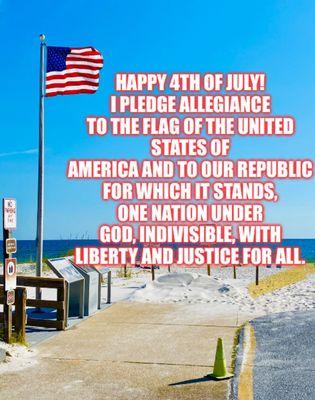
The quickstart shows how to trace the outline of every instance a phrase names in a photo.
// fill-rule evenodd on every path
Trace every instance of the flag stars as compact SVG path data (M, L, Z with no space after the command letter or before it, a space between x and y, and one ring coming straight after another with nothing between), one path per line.
M70 48L64 47L50 47L50 45L47 49L47 72L54 71L61 71L66 69L66 59L68 54L70 54L71 50Z

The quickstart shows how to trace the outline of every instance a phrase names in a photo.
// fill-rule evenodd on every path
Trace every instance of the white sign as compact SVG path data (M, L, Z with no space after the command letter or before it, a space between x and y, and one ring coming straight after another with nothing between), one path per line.
M16 219L17 221L16 214L16 200L14 199L4 199L3 202L3 207L4 225L4 229L8 230L9 229L16 229Z
M5 289L6 291L10 290L14 290L16 287L16 274L17 270L16 265L16 259L14 258L6 258L5 261Z

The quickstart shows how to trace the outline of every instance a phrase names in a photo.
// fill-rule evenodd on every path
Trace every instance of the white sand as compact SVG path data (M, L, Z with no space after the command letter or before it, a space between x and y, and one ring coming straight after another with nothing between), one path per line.
M30 367L37 363L36 356L37 354L36 350L28 348L27 346L15 345L10 345L1 341L0 342L0 349L3 349L6 353L5 361L0 363L0 374L12 372Z
M120 301L131 295L131 301L158 303L196 304L205 304L209 303L221 307L222 314L236 308L241 312L257 315L287 311L306 310L314 308L315 304L315 275L309 275L305 280L260 297L256 300L252 299L247 290L248 284L255 281L255 267L237 267L237 279L233 279L233 271L232 267L211 268L211 277L207 276L205 268L179 268L172 267L172 273L168 274L167 268L155 269L156 280L151 282L151 271L137 268L132 270L132 278L124 278L117 276L122 272L117 268L112 268L112 302ZM280 272L278 268L259 268L259 279ZM56 299L56 289L43 289L43 299ZM102 292L102 303L107 301L107 288L103 285ZM35 298L35 288L27 288L28 298ZM45 271L45 275L55 276L52 272ZM24 264L25 272L30 272Z
M203 304L210 303L220 307L222 314L227 313L233 309L238 308L239 312L248 313L254 316L287 311L309 310L315 307L315 294L314 276L310 275L307 279L293 285L288 286L271 293L261 296L257 299L253 299L249 294L247 288L248 283L254 279L255 273L253 268L243 268L242 271L238 272L238 276L247 274L247 278L237 279L226 278L227 271L221 271L221 277L217 276L220 274L219 270L209 278L207 275L194 272L182 272L162 275L158 276L154 282L147 283L146 287L135 292L130 299L131 301L155 303L198 304ZM278 272L274 269L266 274Z

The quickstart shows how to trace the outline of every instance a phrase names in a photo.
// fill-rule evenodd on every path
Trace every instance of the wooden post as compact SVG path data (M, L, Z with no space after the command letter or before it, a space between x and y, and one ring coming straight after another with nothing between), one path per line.
M15 294L16 298L15 299L15 331L17 335L19 340L20 340L25 343L26 337L26 308L27 292L26 288L24 288L20 287L16 289Z
M6 239L8 239L11 237L11 233L10 229L5 229L4 226L4 198L3 201L3 267L4 289L4 303L3 307L4 315L4 341L8 343L12 342L11 341L12 333L12 305L8 305L7 302L7 292L5 289L5 259L9 257L10 258L11 258L11 254L7 254L6 251Z
M151 265L151 271L152 281L156 280L155 279L155 274L154 265Z
M111 302L111 272L109 269L107 276L107 304L110 304Z
M256 277L255 281L257 287L259 284L259 266L256 266L256 276L255 279Z
M211 274L211 269L210 264L207 264L207 275L210 276Z
M7 291L5 291L4 300L4 307L3 305L4 313L4 340L6 343L10 343L11 342L12 334L12 305L7 305Z
M234 266L233 264L233 279L237 279L236 268L235 264Z

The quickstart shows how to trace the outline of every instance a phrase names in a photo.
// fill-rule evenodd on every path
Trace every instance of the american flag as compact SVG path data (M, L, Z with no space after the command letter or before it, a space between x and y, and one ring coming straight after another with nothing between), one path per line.
M47 46L47 53L46 78L46 96L87 93L95 93L99 85L99 72L103 65L103 58L99 51L91 47L80 48L58 47Z

